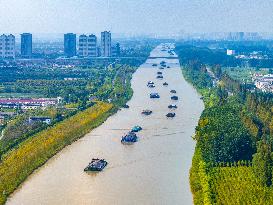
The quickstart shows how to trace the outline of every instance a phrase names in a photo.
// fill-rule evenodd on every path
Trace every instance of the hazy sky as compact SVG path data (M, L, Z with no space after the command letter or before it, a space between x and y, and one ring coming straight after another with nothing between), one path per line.
M169 33L187 32L244 31L273 32L273 0L108 0L9 0L0 0L0 33L19 33L23 32L44 33L62 33L66 32L85 33L97 33L103 30L110 30L115 33L124 33L128 34L133 33L141 34L146 33L156 33L160 34Z

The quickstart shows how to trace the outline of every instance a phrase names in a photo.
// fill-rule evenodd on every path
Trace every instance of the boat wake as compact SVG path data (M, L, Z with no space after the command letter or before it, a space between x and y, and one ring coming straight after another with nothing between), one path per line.
M156 155L154 155L147 157L147 156L133 160L122 163L113 164L108 167L107 166L107 170L112 169L123 167L127 167L134 164L141 163L142 163L148 160L153 160L158 158L159 157L163 157L175 155L175 153L169 152L160 152Z

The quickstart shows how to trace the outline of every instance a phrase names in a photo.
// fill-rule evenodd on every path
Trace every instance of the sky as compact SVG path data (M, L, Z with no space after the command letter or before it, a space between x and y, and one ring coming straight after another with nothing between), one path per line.
M131 34L149 34L154 33L160 35L169 34L201 32L225 32L234 31L257 32L273 32L273 0L0 0L0 33L20 33L24 32L39 33L64 33L68 32L81 33L98 33L104 30L110 30L114 33Z

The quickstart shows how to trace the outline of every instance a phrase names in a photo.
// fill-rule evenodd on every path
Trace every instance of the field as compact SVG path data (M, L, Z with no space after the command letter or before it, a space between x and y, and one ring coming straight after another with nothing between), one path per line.
M255 176L253 170L252 166L237 166L233 167L226 167L212 168L210 172L211 180L210 185L211 183L212 200L213 204L226 204L235 205L239 204L258 205L266 205L273 204L273 196L272 198L273 189L261 185Z
M236 80L239 80L241 82L252 82L252 76L254 73L257 74L261 74L263 75L268 74L268 69L260 69L249 67L224 67L226 68L222 68L224 72L227 72L229 76Z

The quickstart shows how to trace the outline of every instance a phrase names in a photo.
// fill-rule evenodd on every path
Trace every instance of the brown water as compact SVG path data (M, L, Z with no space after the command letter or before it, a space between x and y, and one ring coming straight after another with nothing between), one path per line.
M184 79L177 59L154 59L150 59L141 66L133 76L132 83L134 94L128 104L131 108L123 109L111 117L102 125L91 132L81 139L64 149L28 178L24 184L9 198L7 204L18 205L51 205L68 204L79 205L83 204L110 205L116 204L121 205L137 204L158 205L192 204L192 197L189 184L189 171L194 150L195 144L191 137L203 108L203 104L197 93ZM82 171L93 157L105 158L109 163L103 172L95 174L88 174ZM129 146L121 145L120 137L135 125L141 125L144 130L139 133L139 141L133 145ZM169 112L167 106L172 103L170 89L176 89L180 100L176 102L178 106L175 119L167 119L165 115ZM172 67L163 71L164 80L156 80L156 74L158 68L152 67L152 63L158 63L164 60ZM162 53L159 46L152 52L150 56L168 56L167 53ZM148 95L152 92L158 92L162 98L151 100ZM143 116L139 113L144 109L151 109L154 113L149 116ZM154 80L156 87L149 89L146 85L148 80ZM169 83L168 87L161 86L164 81Z

